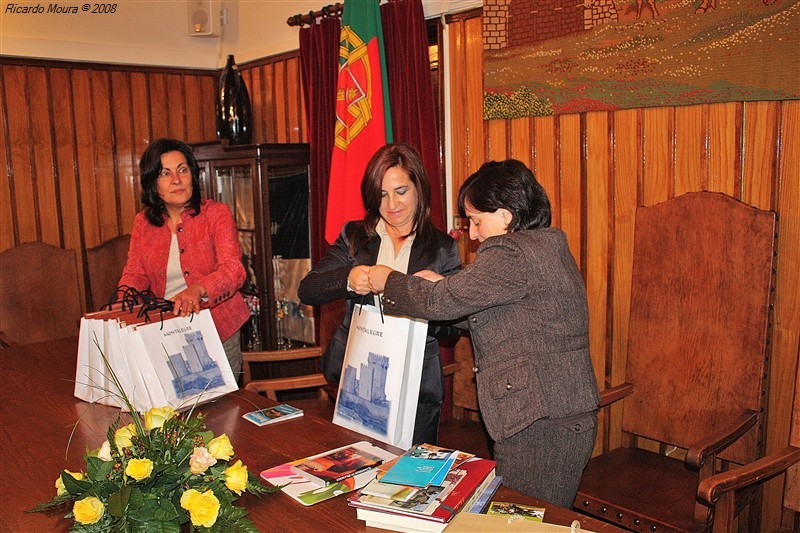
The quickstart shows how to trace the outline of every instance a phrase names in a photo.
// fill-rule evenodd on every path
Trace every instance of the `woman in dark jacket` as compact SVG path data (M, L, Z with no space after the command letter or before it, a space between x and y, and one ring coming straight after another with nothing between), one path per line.
M340 378L353 306L372 292L368 279L369 266L383 264L399 271L411 274L421 270L428 270L446 276L460 270L461 262L456 241L433 227L429 217L430 185L418 152L412 147L401 144L390 144L379 149L368 163L361 185L362 198L366 212L363 220L345 224L336 242L300 283L298 293L300 300L306 305L320 305L346 298L348 305L342 324L338 327L323 356L323 370L327 379L335 384ZM453 336L458 330L445 326L429 325L413 438L413 442L436 444L444 387L437 337ZM365 303L372 303L371 295Z
M427 271L408 277L383 266L372 267L369 276L374 291L383 291L386 313L436 320L450 320L466 317L464 324L471 331L480 411L493 442L498 474L503 476L503 485L568 508L572 505L584 468L591 455L596 435L596 413L599 395L589 350L589 321L585 285L562 230L550 227L550 203L544 190L524 163L514 160L486 163L463 183L459 196L459 213L470 220L469 238L480 241L475 261L448 279Z

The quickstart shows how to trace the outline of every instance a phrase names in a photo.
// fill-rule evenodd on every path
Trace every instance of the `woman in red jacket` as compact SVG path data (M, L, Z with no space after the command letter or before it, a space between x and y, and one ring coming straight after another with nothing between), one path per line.
M239 330L249 316L249 309L238 291L246 277L234 219L228 205L201 198L198 166L191 148L180 140L160 139L151 143L141 156L140 165L143 211L135 216L127 262L118 285L143 290L150 289L155 295L174 301L174 314L185 316L209 307L235 377L240 374L242 363Z

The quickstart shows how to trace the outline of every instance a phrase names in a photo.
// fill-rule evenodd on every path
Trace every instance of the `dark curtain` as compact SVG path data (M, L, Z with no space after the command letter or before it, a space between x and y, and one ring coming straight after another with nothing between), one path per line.
M388 77L394 141L408 144L420 150L425 168L431 183L431 219L434 225L442 231L446 230L440 166L438 122L428 50L426 24L421 0L393 0L381 6L381 12Z
M337 17L326 17L308 27L301 28L299 34L301 68L304 86L304 101L307 113L310 150L310 185L311 257L313 265L323 256L328 247L324 234L331 156L333 145L341 20Z

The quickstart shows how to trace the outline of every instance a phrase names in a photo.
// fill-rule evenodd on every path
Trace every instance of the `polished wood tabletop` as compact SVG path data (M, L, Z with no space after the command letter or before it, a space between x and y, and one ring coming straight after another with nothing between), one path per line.
M2 361L0 406L0 530L14 532L67 531L72 521L63 518L64 511L45 514L24 512L49 499L55 494L54 483L61 469L85 471L84 453L87 448L97 448L103 442L108 426L120 413L119 409L83 402L73 396L76 365L77 337L13 347L0 350ZM259 428L242 418L243 413L276 404L272 400L241 389L200 407L207 416L207 425L216 435L227 433L234 447L235 455L254 473L289 461L362 440L367 440L395 453L402 451L333 424L329 421L308 413L303 417ZM322 531L382 531L368 527L356 518L356 510L346 505L345 497L339 497L308 507L303 506L282 492L259 498L246 493L238 502L261 531L317 532ZM495 499L545 507L547 522L566 525L578 519L583 529L606 532L621 531L613 526L502 487Z

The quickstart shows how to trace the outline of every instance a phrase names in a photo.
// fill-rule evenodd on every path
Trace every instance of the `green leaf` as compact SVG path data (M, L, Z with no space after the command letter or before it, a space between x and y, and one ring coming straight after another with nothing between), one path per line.
M78 480L65 471L62 471L60 475L65 488L70 495L81 495L92 488L92 484L91 481L85 480Z
M121 488L120 490L109 496L107 507L109 514L114 517L125 517L125 511L129 501L131 493L131 487L126 485Z
M132 525L131 530L132 533L180 533L181 529L181 525L176 521L165 521L151 520L138 524Z
M107 474L111 474L114 465L113 461L105 461L95 456L86 456L87 470L87 476L94 481L104 481Z

